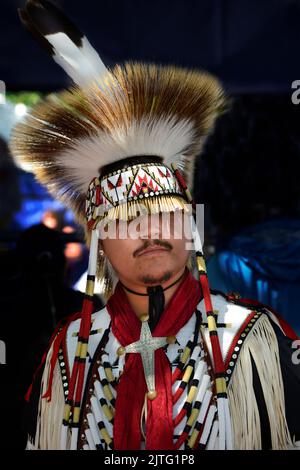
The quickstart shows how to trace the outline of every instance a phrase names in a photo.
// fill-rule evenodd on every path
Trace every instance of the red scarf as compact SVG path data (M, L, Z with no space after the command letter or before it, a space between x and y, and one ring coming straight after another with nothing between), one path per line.
M126 354L125 366L117 387L117 393L114 422L114 449L119 450L139 450L142 438L140 424L142 410L147 389L141 357L138 353ZM164 350L161 348L155 351L155 388L158 396L152 401L148 399L147 404L146 443L146 449L157 450L174 450L173 440L172 393L172 375L171 366ZM159 337L175 336L191 317L201 298L201 289L200 285L188 270L173 296L166 306L157 325L151 335ZM140 339L141 323L132 309L122 286L118 283L114 292L107 304L107 309L111 317L113 334L123 347L124 347Z

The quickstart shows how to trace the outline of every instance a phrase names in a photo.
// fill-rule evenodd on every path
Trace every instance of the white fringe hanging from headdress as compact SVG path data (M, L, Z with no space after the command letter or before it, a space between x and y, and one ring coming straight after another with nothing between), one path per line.
M238 450L257 450L262 448L260 419L259 412L253 386L253 376L251 355L256 366L265 401L270 424L272 449L278 450L287 449L292 443L285 415L285 406L284 389L281 370L278 343L274 330L267 316L262 315L244 343L228 388L228 392L234 439L234 448Z
M119 204L114 207L112 207L98 219L103 221L113 221L120 220L129 221L145 215L162 213L167 212L167 213L179 211L185 211L187 214L191 209L187 201L180 195L160 195L136 200L132 200L125 203Z

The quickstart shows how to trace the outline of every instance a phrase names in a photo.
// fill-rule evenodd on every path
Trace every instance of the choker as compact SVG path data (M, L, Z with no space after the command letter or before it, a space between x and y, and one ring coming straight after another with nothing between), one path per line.
M151 331L153 331L157 324L164 309L165 303L164 291L172 287L180 281L186 273L186 269L178 279L168 286L164 288L160 285L152 286L147 288L147 293L140 293L133 290L127 287L122 283L120 283L124 289L133 294L141 296L149 296L148 318L149 317L148 321L149 325Z

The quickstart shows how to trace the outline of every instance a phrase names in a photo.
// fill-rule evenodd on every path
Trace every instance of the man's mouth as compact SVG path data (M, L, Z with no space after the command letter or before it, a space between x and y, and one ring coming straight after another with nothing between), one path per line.
M153 255L162 254L165 252L169 252L170 250L171 249L160 246L149 246L143 250L138 254L138 258L139 256L148 255Z

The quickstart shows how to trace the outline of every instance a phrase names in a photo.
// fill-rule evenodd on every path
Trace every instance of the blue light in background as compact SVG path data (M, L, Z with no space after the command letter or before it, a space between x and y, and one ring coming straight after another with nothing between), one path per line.
M53 211L63 213L64 223L71 224L75 223L73 213L60 202L53 199L52 197L42 185L36 181L33 174L22 171L19 172L19 183L22 200L21 208L14 216L12 226L9 228L19 230L24 230L35 224L41 223L42 218L45 212L50 210Z

